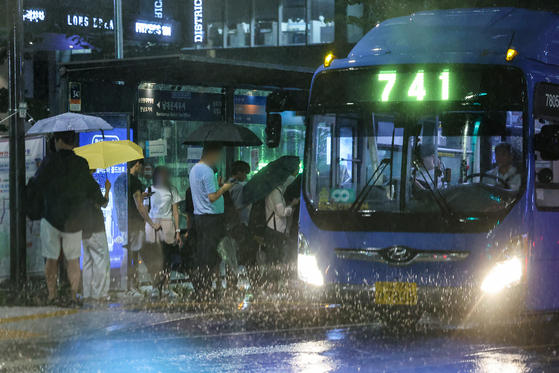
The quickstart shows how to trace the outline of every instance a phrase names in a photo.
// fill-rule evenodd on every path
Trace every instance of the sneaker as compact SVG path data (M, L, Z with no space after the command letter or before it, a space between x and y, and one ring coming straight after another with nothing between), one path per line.
M167 290L163 290L162 295L163 297L170 298L177 298L178 296L178 294L172 290L170 289L165 289Z
M70 301L66 306L66 307L71 308L82 308L84 307L84 303L83 303L82 299L77 298Z
M126 296L131 297L137 298L144 297L144 294L137 289L138 288L131 287L130 290L125 293Z
M61 302L59 298L55 298L53 299L49 299L46 304L48 306L53 307L57 307L61 306Z

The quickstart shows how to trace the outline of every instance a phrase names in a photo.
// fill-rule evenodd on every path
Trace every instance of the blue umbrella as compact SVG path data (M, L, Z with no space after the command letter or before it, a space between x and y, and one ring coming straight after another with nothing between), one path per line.
M33 125L27 134L48 134L56 132L63 132L67 131L82 132L105 131L114 129L104 120L98 117L72 113L65 113L55 116L40 120Z
M242 204L247 205L262 200L276 188L284 183L289 176L299 169L300 158L296 156L283 156L267 165L255 174L243 188L242 195Z

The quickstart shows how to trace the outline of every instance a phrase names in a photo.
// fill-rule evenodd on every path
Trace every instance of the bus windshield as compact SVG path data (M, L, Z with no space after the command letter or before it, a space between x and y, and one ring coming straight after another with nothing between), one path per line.
M307 199L317 213L329 211L345 211L351 214L371 216L375 213L433 213L451 219L469 219L505 210L517 200L525 182L523 127L525 86L521 72L502 68L461 69L433 67L409 68L404 73L392 68L389 77L383 76L385 68L351 71L335 74L325 74L316 78L311 99L310 134L305 190Z

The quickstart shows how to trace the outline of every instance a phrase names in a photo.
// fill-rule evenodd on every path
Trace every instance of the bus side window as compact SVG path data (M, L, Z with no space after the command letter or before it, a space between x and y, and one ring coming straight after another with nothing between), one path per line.
M538 151L536 151L535 171L536 171L535 179L536 203L538 210L545 211L559 211L559 161L550 161L542 160ZM555 123L554 124L558 122L552 122L536 120L535 124L536 132L538 134L540 129L543 125Z

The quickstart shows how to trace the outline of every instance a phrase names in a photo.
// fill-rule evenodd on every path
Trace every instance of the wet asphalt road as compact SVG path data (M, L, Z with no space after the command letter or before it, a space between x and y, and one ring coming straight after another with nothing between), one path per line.
M102 330L70 340L48 341L21 341L0 352L6 371L29 372L43 371L48 372L489 372L507 373L534 372L559 372L559 344L555 330L559 325L556 321L515 325L457 327L440 322L435 318L424 318L418 327L391 328L355 315L360 311L337 308L332 309L291 306L286 307L271 303L242 310L223 309L185 310L184 316L177 320L127 330Z

